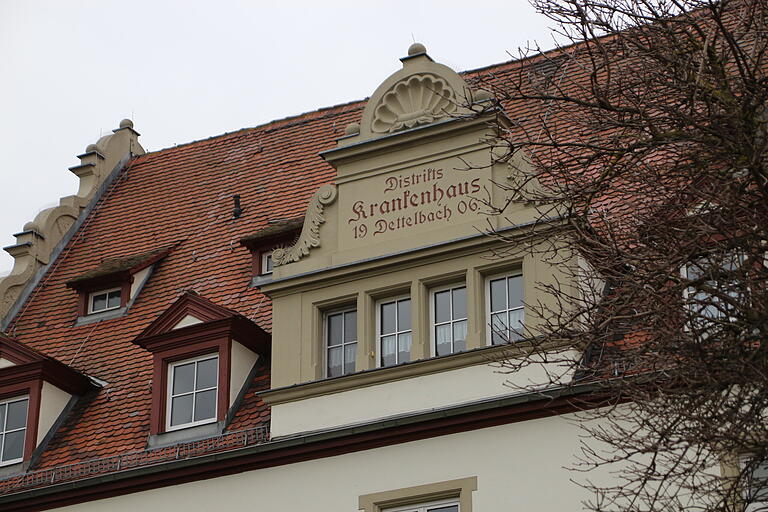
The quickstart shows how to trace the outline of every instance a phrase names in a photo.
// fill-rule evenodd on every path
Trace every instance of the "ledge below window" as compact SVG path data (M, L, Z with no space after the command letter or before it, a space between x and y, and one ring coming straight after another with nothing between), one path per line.
M530 342L521 341L511 344L484 347L454 354L409 362L394 366L365 370L347 375L302 383L261 392L259 396L270 406L290 402L366 387L388 382L431 374L481 364L492 364L504 358L515 358L529 353L534 348ZM563 348L552 345L552 349ZM537 350L544 348L537 345Z
M97 313L77 317L74 326L81 326L105 320L108 320L121 317L126 313L130 304L119 308Z
M149 436L148 441L148 448L157 448L164 447L184 442L201 440L222 435L225 425L225 421L219 421L193 427L170 431Z

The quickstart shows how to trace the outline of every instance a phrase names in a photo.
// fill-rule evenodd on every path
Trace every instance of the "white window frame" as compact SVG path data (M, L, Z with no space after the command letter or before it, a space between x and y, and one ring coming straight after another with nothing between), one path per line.
M486 341L486 346L494 346L492 342L493 338L493 332L491 304L491 281L502 278L519 277L523 278L523 292L525 284L524 276L522 270L514 270L485 276L485 299L484 307L485 311ZM507 312L515 310L522 310L523 316L522 326L525 328L525 298L523 293L523 301L520 307L504 310ZM519 340L508 340L507 345L524 339L524 337Z
M429 310L430 320L429 324L430 332L430 355L437 358L436 321L435 296L438 293L463 287L467 296L467 310L463 319L468 324L469 297L466 282L456 282L449 285L442 286L431 289L429 295ZM461 319L456 319L452 318L447 322L441 322L442 325L447 323L452 325ZM453 301L452 294L450 294L451 300L451 317ZM449 355L460 352L453 349ZM466 345L466 336L465 339L465 351L467 350ZM452 338L452 348L455 341ZM467 335L470 333L467 329ZM451 334L453 338L453 330Z
M680 277L686 281L693 281L689 276L688 272L690 268L696 264L693 262L689 262L682 265L680 269ZM688 302L696 292L691 286L686 286L682 291L683 299L686 303L686 308L688 308L694 304L688 304ZM739 253L733 254L738 257L740 261L739 265L744 265L747 259L746 255ZM718 316L717 320L726 320L731 321L736 320L732 317L727 318ZM684 327L685 331L691 332L691 326L687 321ZM707 258L706 254L701 258Z
M117 287L113 288L99 290L92 292L88 294L88 306L87 310L88 314L94 314L109 311L115 310L120 308L122 304L122 295L120 298L120 305L112 307L107 307L95 311L93 308L93 300L95 296L103 294L107 294L107 304L109 299L108 294L116 291L120 296L122 293L122 288Z
M273 272L274 264L272 264L272 268L268 270L268 262L272 262L272 256L273 250L266 251L262 251L260 255L261 260L260 273L261 276L271 275Z
M353 305L345 308L340 308L327 311L323 313L323 320L322 324L323 334L323 364L324 368L323 375L325 378L329 378L328 371L328 355L330 347L328 343L328 317L351 312L356 312L355 338L355 342L344 342L342 333L342 343L333 347L341 347L342 351L342 376L350 375L350 373L344 373L344 360L343 356L346 346L354 343L359 347L357 326L359 318L357 307ZM352 373L356 372L357 364L357 351L356 349L355 360L355 369ZM342 321L342 329L343 327L343 319Z
M206 424L215 423L218 417L218 409L219 387L221 379L219 353L215 352L199 356L169 363L167 369L167 386L165 398L166 400L166 431L175 431ZM195 390L197 378L197 368L195 368L195 374L193 384L193 397L192 422L171 426L172 398L180 395L173 395L173 382L174 372L176 367L194 362L198 362L214 358L217 358L217 379L215 388L208 388L200 390ZM195 399L194 395L200 392L215 389L214 417L202 420L194 421L194 409Z
M432 508L450 506L456 506L458 512L461 512L460 502L459 498L454 498L452 499L435 501L418 503L404 506L400 506L389 508L382 508L380 512L428 512Z
M376 329L376 368L385 368L397 366L404 362L397 361L394 365L384 366L382 363L382 355L381 340L383 336L381 332L382 323L381 322L381 305L408 299L411 301L411 328L407 331L397 331L388 335L394 334L396 337L396 344L397 342L397 336L404 333L409 332L411 333L411 350L412 352L414 342L413 333L413 322L414 318L413 313L413 300L410 294L405 294L377 300L375 303Z
M29 418L29 395L23 395L7 399L0 400L0 405L5 405L23 400L27 400L27 416L25 419L24 427L7 431L5 430L8 418L7 410L2 424L0 424L0 433L2 434L2 438L0 441L0 467L10 465L17 464L24 461L24 453L26 446L28 422ZM24 432L22 448L22 455L20 458L3 461L1 459L5 441L5 434L12 432L17 432L23 430Z

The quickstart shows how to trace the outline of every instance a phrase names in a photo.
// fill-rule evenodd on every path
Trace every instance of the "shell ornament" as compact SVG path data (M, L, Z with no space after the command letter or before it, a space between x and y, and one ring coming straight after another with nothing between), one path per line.
M390 91L383 95L374 113L374 117L371 128L374 133L390 133L420 125L430 124L441 118L448 116L457 109L454 91L443 79L431 74L422 74L409 77L395 84Z

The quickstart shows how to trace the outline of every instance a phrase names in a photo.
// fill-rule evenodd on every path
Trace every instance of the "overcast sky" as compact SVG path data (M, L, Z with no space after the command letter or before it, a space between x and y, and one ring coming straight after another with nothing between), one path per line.
M547 20L534 12L525 0L489 1L426 1L286 2L228 1L0 0L0 245L13 245L15 234L42 209L57 204L60 197L76 193L78 179L66 169L79 163L76 156L103 134L109 134L123 118L132 118L144 149L152 151L320 108L369 96L380 82L400 67L399 59L414 39L425 44L432 58L461 71L505 61L521 47L536 39L545 47L552 47ZM14 260L0 250L0 274L10 271Z

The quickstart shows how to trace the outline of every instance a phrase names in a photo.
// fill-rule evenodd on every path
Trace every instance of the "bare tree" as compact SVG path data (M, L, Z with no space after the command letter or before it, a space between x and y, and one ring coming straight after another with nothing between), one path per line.
M536 8L554 22L561 46L544 54L523 55L514 77L480 76L476 85L492 91L513 122L502 133L506 146L500 159L522 150L530 165L514 167L506 184L507 203L491 205L502 216L521 203L535 207L542 230L546 227L548 246L542 248L540 237L531 237L527 250L560 255L577 287L564 284L545 287L556 305L527 304L541 320L525 334L531 357L505 359L502 364L511 372L546 361L552 384L563 385L563 374L575 376L568 385L595 384L611 401L605 407L586 413L584 447L574 470L587 472L578 479L595 492L587 508L598 511L743 510L768 499L758 476L768 458L768 310L766 255L768 239L768 172L766 168L767 26L768 2L759 0L532 0ZM590 470L606 466L617 472L614 484L590 483ZM550 350L553 345L575 348L578 358ZM510 240L510 250L518 250L521 242Z

